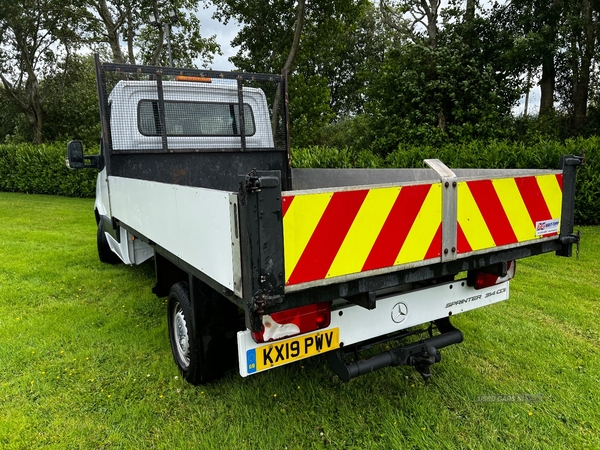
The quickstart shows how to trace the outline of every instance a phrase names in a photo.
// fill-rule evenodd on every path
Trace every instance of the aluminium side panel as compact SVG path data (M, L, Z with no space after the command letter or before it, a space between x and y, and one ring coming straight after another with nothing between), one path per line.
M412 267L440 262L442 245L442 186L440 182L422 182L397 185L283 192L282 203L286 292L342 281L347 279L376 274L402 267Z
M117 220L146 238L207 275L231 291L235 291L234 283L235 279L234 267L239 266L239 254L232 243L236 238L230 199L230 192L110 176L109 179L112 213Z
M486 172L484 176L456 177L450 181L436 182L421 181L382 185L356 186L282 192L282 206L285 268L285 292L290 293L305 289L444 262L448 259L459 259L558 239L562 214L562 192L563 174L558 171L507 171Z
M478 252L483 252L500 247L518 246L545 239L558 239L562 214L562 187L563 175L559 172L534 175L474 180L459 180L457 188L457 217L458 221L457 240L457 252L459 257Z

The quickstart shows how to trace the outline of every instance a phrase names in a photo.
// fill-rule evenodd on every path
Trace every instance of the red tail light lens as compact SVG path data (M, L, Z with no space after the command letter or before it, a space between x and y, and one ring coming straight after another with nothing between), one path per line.
M263 326L261 332L252 332L253 339L258 343L271 341L309 332L328 327L330 323L330 314L331 306L330 302L323 302L304 306L274 313L270 315L263 315Z
M513 278L515 274L516 268L516 261L508 261L507 264L507 271L506 276L502 276L493 275L488 273L480 272L476 272L473 285L477 290L489 287L509 280Z

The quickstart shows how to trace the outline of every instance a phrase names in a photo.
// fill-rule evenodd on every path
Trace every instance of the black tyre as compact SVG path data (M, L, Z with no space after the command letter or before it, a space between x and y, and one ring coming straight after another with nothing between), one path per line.
M106 238L104 226L102 221L98 222L97 237L97 245L98 255L101 262L114 265L118 264L122 262L120 258L112 251Z
M203 286L196 299L196 308L192 310L189 287L187 282L179 282L172 286L168 300L168 325L170 342L174 359L184 379L194 385L202 384L219 377L227 370L234 366L237 360L236 348L237 316L237 308L226 299L219 296L207 286Z

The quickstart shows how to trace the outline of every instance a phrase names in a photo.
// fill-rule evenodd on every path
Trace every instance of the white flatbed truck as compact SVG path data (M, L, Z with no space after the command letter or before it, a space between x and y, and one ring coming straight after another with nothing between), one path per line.
M156 270L155 295L168 298L168 328L174 359L185 379L194 385L208 381L237 365L242 377L324 353L333 369L344 381L386 366L411 365L427 380L431 365L440 361L440 348L463 341L463 334L450 323L450 316L508 299L517 259L547 252L569 257L580 238L573 231L575 176L580 157L564 156L561 171L450 169L438 160L426 160L429 169L294 169L290 168L286 76L207 71L102 63L96 55L96 71L102 126L101 153L85 157L80 141L68 143L66 164L73 168L94 168L99 171L95 206L99 260L109 263L139 264L153 257ZM364 359L357 355L382 343L395 347Z

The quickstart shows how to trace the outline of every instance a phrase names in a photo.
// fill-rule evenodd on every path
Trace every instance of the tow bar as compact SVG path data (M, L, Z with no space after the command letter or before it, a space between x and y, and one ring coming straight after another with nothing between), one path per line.
M408 344L373 356L369 358L346 364L344 356L357 351L347 351L340 349L326 353L327 359L333 371L344 381L360 376L385 367L403 365L413 366L421 375L426 382L431 377L430 366L441 361L440 349L463 341L463 333L451 324L448 317L434 322L441 334L427 338L418 342Z

